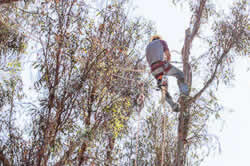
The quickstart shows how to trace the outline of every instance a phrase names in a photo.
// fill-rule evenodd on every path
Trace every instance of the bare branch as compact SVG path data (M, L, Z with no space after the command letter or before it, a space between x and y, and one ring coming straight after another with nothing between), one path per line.
M202 89L193 97L192 98L190 102L193 102L197 100L209 86L213 81L215 79L218 69L219 65L221 65L222 61L229 51L230 50L225 50L227 51L224 51L222 55L218 61L217 62L213 73Z
M21 0L0 0L0 5L5 4L16 2Z
M204 12L205 3L206 5L206 0L201 0L200 3L198 10L196 12L194 18L195 16L195 21L192 29L189 28L186 30L185 41L184 45L182 49L182 54L184 62L185 63L187 63L188 56L189 56L192 43L192 42L194 38L197 34L200 27L201 20L202 14L203 10Z

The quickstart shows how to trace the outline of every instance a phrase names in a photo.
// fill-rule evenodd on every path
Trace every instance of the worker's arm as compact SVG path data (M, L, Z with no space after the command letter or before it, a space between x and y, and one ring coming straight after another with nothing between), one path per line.
M160 40L163 47L164 53L164 59L169 62L171 59L171 55L169 51L168 45L167 45L166 41L162 40Z
M165 54L165 58L169 63L171 59L171 55L169 51L170 50L166 50L164 52Z

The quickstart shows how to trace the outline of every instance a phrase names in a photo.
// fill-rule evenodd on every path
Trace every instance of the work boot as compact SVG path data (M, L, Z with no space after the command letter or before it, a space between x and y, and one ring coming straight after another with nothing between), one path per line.
M187 84L185 83L180 83L179 89L180 87L180 93L184 95L188 96L189 88Z

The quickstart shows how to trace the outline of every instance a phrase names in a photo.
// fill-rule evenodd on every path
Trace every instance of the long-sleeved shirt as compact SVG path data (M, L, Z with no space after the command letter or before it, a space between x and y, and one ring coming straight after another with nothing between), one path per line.
M167 41L161 40L153 40L153 41L149 43L146 49L146 57L148 62L150 66L154 63L158 61L163 61L164 59L164 53L165 51L169 51L168 46L166 42Z

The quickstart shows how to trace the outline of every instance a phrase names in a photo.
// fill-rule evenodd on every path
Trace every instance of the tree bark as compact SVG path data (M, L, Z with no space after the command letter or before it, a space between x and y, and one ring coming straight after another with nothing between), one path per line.
M201 0L199 5L194 13L195 21L193 27L186 30L184 45L182 49L183 70L185 78L185 83L187 83L191 90L192 80L192 71L189 62L190 51L194 37L196 36L198 32L200 27L200 23L205 6L206 2L206 0ZM181 105L179 118L178 131L177 151L176 156L175 165L178 166L184 166L187 152L186 153L185 145L188 132L190 116L189 110L190 106L190 102L186 101L188 100L180 97L180 105Z
M112 152L114 147L115 141L115 137L114 139L113 135L110 135L108 139L107 154L106 161L108 162L105 164L110 165L112 165L112 159L113 161Z

